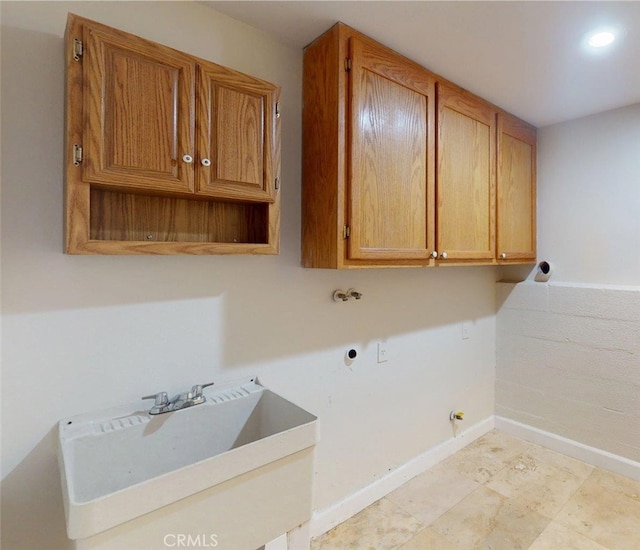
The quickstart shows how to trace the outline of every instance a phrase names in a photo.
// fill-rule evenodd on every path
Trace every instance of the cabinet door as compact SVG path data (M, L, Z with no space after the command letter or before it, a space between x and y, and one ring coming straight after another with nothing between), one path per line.
M500 113L498 117L498 168L497 191L497 247L498 259L504 262L529 260L534 262L536 254L536 129L511 115Z
M194 96L195 64L186 56L173 50L115 30L84 25L85 53L82 60L85 86L84 101L84 180L88 182L144 190L192 192L194 188L194 168L189 158L194 156Z
M275 197L277 127L276 112L279 88L269 83L212 63L199 65L198 84L198 148L197 193L224 198L273 202Z
M434 120L434 83L424 70L375 43L352 37L350 41L351 68L350 79L350 161L348 215L350 230L347 255L352 259L387 260L404 260L427 259L433 246Z
M442 260L460 260L493 261L495 254L495 123L496 113L492 106L462 89L446 84L438 83L438 141L436 191L437 203L437 250Z

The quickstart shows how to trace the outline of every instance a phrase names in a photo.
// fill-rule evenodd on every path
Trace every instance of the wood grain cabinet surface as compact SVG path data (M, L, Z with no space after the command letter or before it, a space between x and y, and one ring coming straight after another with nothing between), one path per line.
M71 14L67 23L66 251L70 253L120 253L191 254L227 253L270 254L279 252L279 196L278 189L280 134L278 115L279 87L265 81Z
M473 261L490 262L495 258L495 222L496 108L454 85L438 82L438 138L436 190L437 206L437 248L439 260L443 262Z
M431 217L427 211L428 197L433 190L433 173L430 143L433 139L434 82L410 63L372 42L353 35L350 39L351 85L350 136L348 152L351 160L348 193L349 228L348 257L353 260L407 260L428 258L429 246L432 242Z
M536 262L536 128L509 114L500 112L498 116L497 130L498 134L497 199L497 257L500 263L523 263Z
M341 268L400 265L420 265L428 262L434 243L434 212L433 208L434 174L435 86L433 78L419 66L344 25L339 23L305 50L304 67L303 148L303 265L307 267Z
M279 91L276 86L213 63L200 62L198 66L197 143L197 193L222 198L274 202L276 194L276 167L273 160L278 150L276 125L279 115L276 111Z
M302 263L305 267L334 268L520 263L535 261L535 129L484 100L394 52L339 22L306 48L304 54Z

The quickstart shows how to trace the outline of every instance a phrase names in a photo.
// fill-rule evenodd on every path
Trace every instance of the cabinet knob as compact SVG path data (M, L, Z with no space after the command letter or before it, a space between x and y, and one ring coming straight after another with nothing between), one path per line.
M440 256L442 259L446 259L448 256L447 252L445 251L443 252L442 252Z
M429 256L430 258L435 259L438 257L438 252L435 250L431 252Z
M193 162L193 157L190 155L187 154L183 155L182 159L185 163L189 164Z
M204 158L201 160L201 164L206 167L210 166L211 164L211 163L210 159L206 158Z
M501 258L499 259L505 259L507 258L507 254L503 252L504 253L501 253L499 257Z

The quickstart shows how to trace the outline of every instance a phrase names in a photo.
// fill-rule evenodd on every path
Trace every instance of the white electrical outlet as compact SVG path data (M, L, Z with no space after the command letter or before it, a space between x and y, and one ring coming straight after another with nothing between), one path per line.
M388 361L387 348L387 342L385 341L379 341L377 345L377 362L380 363L386 362Z

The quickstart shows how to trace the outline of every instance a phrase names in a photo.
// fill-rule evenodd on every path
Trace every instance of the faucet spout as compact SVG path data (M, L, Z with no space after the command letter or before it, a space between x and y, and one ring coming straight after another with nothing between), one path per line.
M154 399L154 406L149 410L149 414L153 415L162 414L179 410L206 402L206 398L203 394L203 389L214 384L214 382L198 385L194 385L190 391L181 393L169 399L166 392L161 392L156 394L143 397L142 399Z

